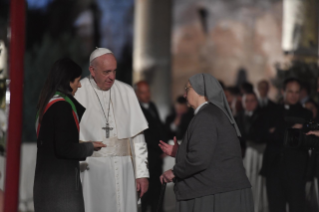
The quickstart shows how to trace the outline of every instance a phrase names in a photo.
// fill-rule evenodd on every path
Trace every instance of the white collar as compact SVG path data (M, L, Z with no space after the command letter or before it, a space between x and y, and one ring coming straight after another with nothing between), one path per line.
M142 107L146 109L149 109L149 105L150 107L149 103L143 103L141 102Z
M253 115L254 111L245 111L245 115L249 116L250 117Z
M194 112L195 116L197 114L202 107L206 104L208 104L207 100L206 102L205 102L198 106Z

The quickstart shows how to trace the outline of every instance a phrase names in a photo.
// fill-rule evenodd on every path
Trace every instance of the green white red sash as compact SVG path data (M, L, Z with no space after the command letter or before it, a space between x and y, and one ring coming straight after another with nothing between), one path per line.
M77 114L77 110L74 104L70 98L64 94L60 92L57 91L53 97L50 100L44 110L43 114L45 114L48 109L55 103L61 101L65 101L69 103L71 105L72 109L73 116L78 130L79 132L79 119ZM36 119L36 123L35 128L36 126L37 138L39 135L39 133L41 125L39 122L39 110L37 113Z

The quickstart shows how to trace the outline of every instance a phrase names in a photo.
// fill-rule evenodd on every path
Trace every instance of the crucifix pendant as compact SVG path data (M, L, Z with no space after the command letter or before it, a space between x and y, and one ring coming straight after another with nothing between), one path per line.
M106 123L106 127L101 128L106 131L106 138L109 138L110 134L109 136L110 133L110 130L112 130L114 129L110 127L108 123Z

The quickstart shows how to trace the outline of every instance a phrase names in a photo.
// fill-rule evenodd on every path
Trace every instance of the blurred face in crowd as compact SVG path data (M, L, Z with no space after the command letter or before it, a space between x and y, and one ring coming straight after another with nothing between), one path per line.
M234 97L233 96L230 92L231 91L225 90L224 91L228 104L231 105Z
M89 68L91 74L95 81L97 85L100 89L105 91L110 89L115 81L116 75L117 62L113 54L105 54L101 56L94 59L91 64Z
M318 113L318 110L315 104L311 102L306 102L305 104L305 108L311 111L313 115L313 118L316 118Z
M286 89L284 90L282 90L282 92L284 99L285 104L292 105L293 105L299 102L300 100L300 84L296 82L292 81L293 82L289 82L286 86Z
M81 87L81 81L80 83L81 76L77 78L72 82L70 82L70 86L72 89L72 95L74 96L76 92L78 89L79 88Z
M151 94L149 86L146 82L140 82L136 84L136 94L138 98L139 101L143 103L149 103L151 99Z
M257 88L260 96L262 98L263 98L267 97L269 89L269 85L267 81L263 81L259 82L259 83Z
M258 105L257 97L253 94L246 94L243 96L242 103L243 101L243 106L246 111L253 111L257 109Z
M187 104L175 103L175 111L177 115L181 115L186 113L188 110Z

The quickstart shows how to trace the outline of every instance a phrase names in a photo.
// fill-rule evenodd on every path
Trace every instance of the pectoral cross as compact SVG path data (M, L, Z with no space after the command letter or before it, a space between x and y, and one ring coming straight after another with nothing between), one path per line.
M106 123L106 127L101 128L106 131L106 138L109 138L110 130L112 130L114 129L110 127L108 123Z

